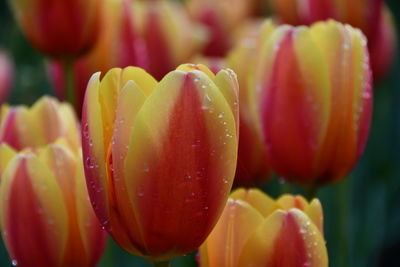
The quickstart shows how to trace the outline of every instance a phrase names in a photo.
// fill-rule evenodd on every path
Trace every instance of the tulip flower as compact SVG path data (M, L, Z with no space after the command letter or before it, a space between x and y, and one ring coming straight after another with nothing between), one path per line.
M208 41L202 53L207 56L220 57L225 56L233 44L233 32L242 22L252 14L253 2L248 0L228 0L230 1L222 0L191 0L187 2L187 7L189 12L194 19L204 25L208 30Z
M29 1L21 0L12 0L10 3L16 19L26 37L37 50L53 58L73 58L81 55L89 51L94 45L98 36L99 26L99 20L102 1L94 0L33 0Z
M70 149L66 141L60 140L55 143L35 150L28 150L18 153L10 148L3 144L0 149L0 159L8 158L8 162L1 176L0 191L0 222L3 238L13 264L21 267L60 266L68 267L72 266L95 267L101 256L105 245L105 236L92 209L87 193L81 156Z
M10 93L10 92L14 77L14 70L13 65L10 59L6 53L0 51L0 104L6 101Z
M256 266L279 267L328 267L328 259L323 234L322 223L323 219L321 203L316 198L310 203L300 196L284 195L275 201L257 189L246 190L238 188L230 197L222 215L216 226L200 248L198 260L202 267L237 267Z
M100 71L105 72L114 67L125 67L131 65L147 68L147 54L143 39L138 33L133 20L133 11L128 0L106 0L104 3L104 13L102 11L100 35L96 46L89 54L77 60L74 66L75 83L74 86L78 112L80 115L87 83L93 73ZM50 75L57 95L60 99L66 99L65 76L63 71L61 62L54 61L49 64Z
M273 0L272 3L277 13L278 17L282 22L294 25L308 25L321 20L332 18L341 22L349 24L362 30L368 39L368 45L371 56L371 64L375 78L381 78L388 72L395 49L396 36L394 24L390 13L383 0L356 0L352 1L344 0L286 0Z
M252 82L254 71L254 65L257 55L257 35L251 35L240 40L236 46L232 49L227 58L227 65L237 73L240 87L239 95L240 103L240 115L238 159L235 181L235 186L252 186L259 185L266 181L270 176L270 170L265 147L263 143L263 137L261 127L261 121L257 113L256 104L252 102L253 87ZM243 62L250 63L244 65Z
M204 36L203 29L196 24L192 22L181 5L170 1L163 0L161 1L144 1L146 2L135 1L132 6L134 15L137 21L137 27L140 35L144 40L148 54L148 70L158 81L162 78L169 72L173 70L179 65L186 62L202 48Z
M316 23L310 27L299 27L283 26L276 28L268 23L261 39L261 49L256 67L255 90L253 101L259 101L259 110L268 157L272 167L278 174L288 180L309 186L316 186L336 181L349 173L363 152L368 137L372 108L371 75L365 37L360 30L332 21Z
M130 67L123 69L111 69L100 82L99 73L94 74L89 82L83 109L82 128L83 151L87 184L93 207L100 221L117 243L124 249L133 254L145 257L151 261L164 261L193 251L203 242L214 226L224 207L232 185L236 166L237 148L237 118L238 108L236 75L231 70L222 70L216 75L203 65L183 65L166 75L158 84L155 79L140 68Z
M6 143L13 148L17 150L21 150L28 147L34 148L54 142L54 141L63 136L74 149L80 145L79 131L76 117L72 108L69 104L61 103L54 99L46 96L40 99L31 107L19 106L11 107L3 106L0 118L0 143Z

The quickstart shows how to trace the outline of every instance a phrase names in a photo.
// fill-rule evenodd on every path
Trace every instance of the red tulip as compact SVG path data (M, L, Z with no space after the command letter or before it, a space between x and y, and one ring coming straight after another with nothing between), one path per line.
M28 1L22 0L14 0L10 2L16 19L19 23L24 34L34 47L39 51L53 58L71 58L79 56L87 52L94 46L98 36L99 28L99 20L102 1L94 0L32 0Z
M77 60L74 66L75 81L74 85L78 112L80 114L87 83L93 73L100 71L105 72L114 67L125 67L131 65L147 68L147 54L143 39L139 35L135 27L133 10L131 8L129 0L105 0L104 5L105 6L101 22L100 36L96 46L88 55ZM52 62L50 65L50 73L57 96L61 99L65 99L66 93L63 69L62 65L58 62Z

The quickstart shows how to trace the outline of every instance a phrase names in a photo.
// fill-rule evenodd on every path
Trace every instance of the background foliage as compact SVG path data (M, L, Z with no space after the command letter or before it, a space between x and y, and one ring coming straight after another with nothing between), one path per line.
M400 250L400 97L400 62L399 52L396 56L392 71L388 78L375 85L375 95L372 127L368 144L366 151L362 159L353 172L347 179L337 184L323 188L318 195L324 205L325 219L325 232L330 259L330 267L400 267L400 258L397 254ZM44 94L53 94L46 70L46 60L31 48L29 44L22 36L11 15L6 1L0 1L0 47L8 52L15 62L16 76L14 87L10 100L11 104L31 104L40 96ZM101 262L100 267L149 266L144 260L134 257L123 251L109 239L109 247ZM299 188L289 185L279 183L277 178L263 188L266 192L275 197L284 192L302 192ZM386 0L395 16L398 34L400 37L400 0ZM173 266L195 266L194 253L173 261ZM11 266L7 253L0 243L0 266Z

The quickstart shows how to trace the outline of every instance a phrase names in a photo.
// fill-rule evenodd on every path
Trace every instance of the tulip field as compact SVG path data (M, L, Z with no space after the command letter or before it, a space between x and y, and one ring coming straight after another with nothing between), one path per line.
M400 2L396 0L7 0L0 3L0 266L39 267L126 267L132 266L187 267L399 267L400 227Z

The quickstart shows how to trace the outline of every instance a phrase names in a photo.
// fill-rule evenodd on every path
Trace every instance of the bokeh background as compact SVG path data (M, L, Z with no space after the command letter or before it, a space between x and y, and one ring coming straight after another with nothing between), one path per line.
M321 200L324 208L325 218L325 235L327 242L331 267L400 267L400 261L400 177L400 53L397 53L391 73L374 87L374 107L372 127L366 151L360 162L348 178L339 183L326 187L319 191L318 196ZM50 84L46 67L47 63L43 56L34 51L22 35L14 21L6 1L0 1L0 48L8 52L15 63L16 76L11 96L9 100L10 104L31 104L39 97L44 94L54 95L53 90ZM123 251L109 239L107 250L100 264L101 267L150 266L146 262ZM284 192L301 193L301 189L279 182L279 178L275 178L263 187L264 191L275 197ZM400 0L386 0L395 17L398 35L400 37ZM173 266L196 266L195 253L173 260ZM0 266L11 266L4 244L0 243Z

